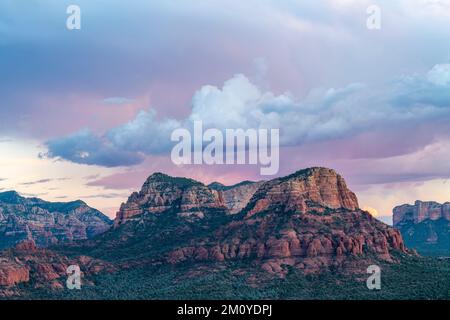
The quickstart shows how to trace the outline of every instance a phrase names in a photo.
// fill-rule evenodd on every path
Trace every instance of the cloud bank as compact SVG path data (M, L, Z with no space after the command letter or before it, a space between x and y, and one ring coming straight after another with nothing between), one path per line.
M314 89L301 100L288 93L277 95L270 91L263 91L244 75L239 74L228 80L220 87L209 85L203 86L192 96L190 113L185 119L158 118L155 109L141 110L134 119L119 126L110 129L102 135L94 134L90 129L83 129L70 135L52 139L46 142L48 149L47 157L68 160L76 163L109 167L124 166L132 166L143 162L146 155L159 155L168 153L173 145L170 138L172 131L181 127L191 130L194 121L202 121L205 128L229 129L272 128L280 129L281 146L298 146L355 136L364 133L396 127L396 134L403 132L414 131L417 126L435 122L437 127L426 135L450 135L444 124L439 131L439 124L450 118L450 64L435 65L427 74L400 77L389 83L389 86L372 87L359 83L354 83L342 88ZM424 144L434 137L422 140ZM416 143L416 149L425 146Z

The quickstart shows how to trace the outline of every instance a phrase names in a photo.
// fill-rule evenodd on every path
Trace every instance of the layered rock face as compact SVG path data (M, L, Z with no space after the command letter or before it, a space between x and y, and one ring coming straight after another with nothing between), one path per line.
M284 273L283 265L291 265L309 272L316 272L333 266L338 267L351 257L358 257L362 259L369 253L383 260L394 261L390 253L395 250L406 253L402 237L398 231L376 220L369 214L359 209L355 194L348 189L344 180L334 170L323 168L312 168L300 171L290 176L263 183L254 194L245 208L230 222L219 227L211 236L194 240L189 245L169 252L167 260L172 263L189 260L198 261L219 261L241 259L255 259L261 262L263 269L275 273Z
M263 182L254 183L246 181L234 186L226 186L216 183L207 186L189 179L170 177L159 173L150 176L140 192L132 194L127 203L122 205L116 219L117 226L135 221L135 227L126 228L126 236L120 236L129 240L134 229L146 225L152 230L143 231L154 236L155 240L145 238L150 247L155 248L154 243L163 243L166 248L172 247L164 256L164 261L175 264L184 261L211 261L254 260L259 261L263 269L275 273L284 273L284 265L295 266L308 272L318 272L332 266L339 267L351 257L357 257L362 261L368 255L393 262L392 251L407 252L402 237L398 231L380 222L367 213L359 209L357 198L353 192L349 190L343 178L333 170L325 168L309 168L285 177ZM171 242L165 238L167 233L160 225L170 223L169 230L176 230L181 245L171 246ZM217 222L218 217L209 220L201 219L212 210L220 208L228 213ZM200 220L177 221L173 219L191 217L194 212ZM174 218L161 218L172 214ZM144 221L150 215L153 219Z
M88 239L109 229L112 222L104 215L100 212L88 206L83 201L78 201L63 203L57 203L47 202L37 198L25 198L13 191L9 192L0 193L0 248L12 247L18 243L27 240L32 240L40 247L44 247L55 244L68 243L78 240Z
M393 208L393 218L394 226L400 230L407 245L412 248L417 249L418 252L425 255L450 255L450 203L440 204L436 202L428 202L416 201L414 205L406 204Z
M353 210L358 208L357 198L353 192L349 191L344 180L331 169L321 168L313 168L300 171L290 176L266 182L257 182L245 181L233 186L225 186L216 182L207 186L191 179L171 177L161 173L156 173L150 176L144 184L140 192L136 192L131 195L126 203L122 204L115 220L115 225L118 226L139 216L146 213L160 213L170 210L180 211L180 215L187 215L191 212L197 212L203 214L202 210L217 208L227 209L229 214L236 214L247 206L253 206L250 214L259 210L268 209L268 205L278 208L295 209L305 212L313 209L322 210L326 208L342 208ZM314 203L316 207L311 207L309 203Z
M230 214L235 214L241 211L247 204L255 193L263 183L262 181L259 182L245 181L238 184L231 186L226 186L222 184L216 182L208 185L208 187L221 193L225 203L225 205L228 209Z
M202 217L204 209L225 208L224 200L221 193L208 187L201 183L191 179L173 177L160 173L155 173L149 177L143 186L140 192L136 192L131 195L126 203L122 204L115 220L115 226L118 226L139 216L145 213L159 213L170 210L177 211L181 215L189 216L195 214Z
M393 220L394 226L410 221L417 224L425 220L437 220L442 219L450 221L450 202L442 204L435 202L428 202L416 201L414 205L405 204L405 205L398 206L393 209Z
M75 265L79 266L81 271L84 276L96 274L102 272L111 272L115 271L114 266L109 263L100 260L85 256L79 256L75 258L69 258L65 256L46 249L37 248L33 241L26 241L18 244L15 248L0 252L0 297L5 297L20 294L14 286L24 283L32 283L34 288L46 287L52 289L62 289L68 276L67 269L70 265Z
M195 244L172 251L168 257L168 262L175 263L188 260L197 261L217 261L251 259L255 259L261 262L262 268L275 273L282 270L282 265L290 265L309 272L325 271L332 266L339 267L350 257L364 259L366 254L371 253L380 259L392 262L392 250L407 253L400 233L396 230L378 222L369 215L364 218L362 231L357 229L346 230L338 223L330 223L338 216L342 216L342 222L354 227L358 224L363 212L352 212L337 211L326 219L311 216L293 217L296 221L289 223L281 224L273 217L267 216L262 219L249 218L244 221L231 224L218 230L215 236L221 240L217 241L213 238L202 239L201 245ZM321 226L325 219L329 224L329 229Z
M251 199L246 209L248 211L247 215L251 216L252 214L266 210L276 209L278 210L282 208L285 211L293 211L306 213L312 210L317 210L322 212L327 209L337 209L341 208L349 210L357 210L359 207L356 195L348 189L343 178L332 169L322 168L312 168L299 171L289 176L269 181L263 184L257 191Z

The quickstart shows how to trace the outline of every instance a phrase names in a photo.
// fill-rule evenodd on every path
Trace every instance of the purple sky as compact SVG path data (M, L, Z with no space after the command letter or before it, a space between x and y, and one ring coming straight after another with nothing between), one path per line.
M318 1L133 1L133 5L120 1L23 1L3 0L0 4L0 163L0 191L12 189L54 200L81 198L112 215L130 191L138 189L149 174L158 171L197 178L205 182L219 181L233 183L246 179L262 180L257 166L199 166L177 167L170 162L170 132L177 127L191 128L193 119L201 119L209 128L281 128L280 176L307 166L325 166L337 169L357 194L362 206L374 208L382 215L390 215L393 206L418 199L425 200L450 201L449 187L446 182L450 175L450 21L450 1L403 0L391 1L340 0ZM81 7L81 30L66 30L66 7L75 3ZM381 8L381 30L368 30L366 8L374 4Z

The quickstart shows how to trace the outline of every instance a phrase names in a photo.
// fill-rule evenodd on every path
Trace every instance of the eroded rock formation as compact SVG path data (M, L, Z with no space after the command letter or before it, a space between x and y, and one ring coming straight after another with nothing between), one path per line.
M435 202L428 202L416 201L414 205L407 204L395 207L393 210L393 218L394 226L400 230L405 241L408 246L415 249L420 253L426 255L442 255L446 256L450 255L450 202L442 204Z
M14 293L14 291L9 290L19 284L26 283L31 283L34 288L45 287L52 289L60 289L65 286L65 282L68 276L67 270L69 266L74 265L79 266L83 276L91 275L103 272L112 272L116 269L113 265L107 262L85 256L80 256L73 258L68 257L47 249L37 247L33 241L25 241L20 243L14 248L0 252L0 296L7 296Z
M5 248L12 247L16 244L28 240L32 240L40 247L45 247L56 244L69 243L79 240L87 239L104 232L109 229L112 222L107 217L97 210L90 207L85 203L81 201L76 201L64 203L57 203L49 202L36 198L27 198L21 197L17 192L12 191L8 192L0 193L0 249Z
M333 170L324 168L310 168L286 177L263 183L254 194L245 208L229 223L220 227L209 237L193 241L190 246L183 247L170 252L167 259L172 263L189 260L198 261L219 261L239 259L255 259L260 261L264 269L274 271L282 269L282 265L293 265L312 273L334 265L338 265L349 257L363 257L367 254L372 254L386 261L394 261L390 253L394 250L406 252L401 235L398 231L376 220L369 214L359 209L355 194L348 189L343 178Z
M209 188L203 184L192 179L173 177L160 173L155 173L149 177L143 186L140 192L136 192L131 195L126 203L122 204L115 220L115 226L120 225L144 213L159 213L170 210L177 211L182 215L184 214L189 215L189 212L195 212L201 216L201 212L208 209L217 208L225 208L224 200L221 193L215 190Z

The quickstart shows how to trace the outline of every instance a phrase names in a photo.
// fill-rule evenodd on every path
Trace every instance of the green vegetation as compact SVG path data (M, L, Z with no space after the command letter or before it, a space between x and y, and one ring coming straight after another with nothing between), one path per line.
M214 182L208 185L209 188L214 190L223 191L229 190L234 188L241 187L246 185L250 185L255 183L257 182L246 180L236 184L228 186L226 186L220 183L216 182Z
M442 218L435 221L431 220L427 220L417 224L412 222L401 224L403 225L398 226L402 234L404 240L407 247L416 249L421 255L430 256L450 256L450 241L449 222Z
M167 175L163 173L157 172L152 175L148 178L147 182L151 182L155 181L159 183L166 183L171 185L175 185L180 188L182 189L190 187L196 185L203 186L204 184L198 181L189 178L179 177L174 177Z
M147 259L153 260L160 258L164 254L178 247L187 246L191 243L195 243L196 240L209 235L219 226L231 221L234 217L226 214L223 209L208 209L208 214L202 219L198 219L194 218L191 220L179 217L176 210L169 211L159 214L142 215L140 221L131 221L123 225L116 229L111 230L95 238L96 244L91 247L85 247L87 246L54 248L53 249L67 255L87 255L116 263L121 261Z
M367 274L347 274L340 272L328 272L317 275L306 275L292 267L285 278L274 277L263 271L256 265L249 262L234 262L226 264L206 264L198 265L186 264L158 266L148 266L110 274L104 274L91 279L93 285L84 285L81 291L71 290L49 291L23 288L34 298L67 299L449 299L450 281L450 261L425 258L411 258L403 259L401 264L382 264L382 289L374 292L366 288Z

